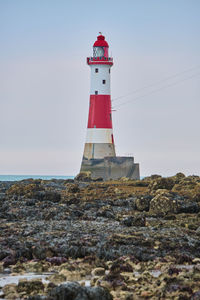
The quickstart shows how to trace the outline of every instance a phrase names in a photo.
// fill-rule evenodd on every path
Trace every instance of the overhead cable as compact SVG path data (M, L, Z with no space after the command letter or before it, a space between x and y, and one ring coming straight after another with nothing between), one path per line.
M196 73L198 74L195 74L191 76L175 82L162 87L154 90L150 92L143 95L141 95L132 99L129 100L121 103L114 106L113 109L115 109L124 105L128 103L133 102L141 98L144 98L152 94L156 93L160 91L171 87L183 82L187 80L189 80L200 75L200 73Z

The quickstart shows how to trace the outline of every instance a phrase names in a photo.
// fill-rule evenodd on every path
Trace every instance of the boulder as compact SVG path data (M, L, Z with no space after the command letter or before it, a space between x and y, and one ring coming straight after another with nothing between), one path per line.
M151 214L160 215L164 215L174 213L198 213L200 209L200 206L195 202L183 197L176 193L168 191L164 189L161 189L156 191L155 197L151 200L150 205L150 212Z
M144 227L146 222L145 217L146 216L137 215L139 216L131 216L127 217L122 220L122 224L128 227L133 226L140 227Z
M177 200L176 199L174 194L165 189L160 189L156 191L156 193L155 197L151 200L150 205L150 212L151 214L160 215L164 215L170 213L176 213L178 208Z
M79 186L77 185L79 184L68 184L67 187L67 191L70 193L78 193L80 190Z
M76 181L88 182L92 181L91 174L91 172L89 171L87 172L81 172L73 179Z
M148 195L143 195L145 196L138 197L135 201L135 205L137 210L142 211L148 211L149 209L150 202L152 198L152 196Z
M35 279L29 280L29 281L25 279L21 279L18 284L16 289L18 293L24 293L30 295L28 294L32 293L32 292L36 294L43 291L44 289L44 284L43 284L41 279Z
M200 202L200 180L198 176L189 176L182 179L181 179L179 183L175 184L172 190L174 192L176 192L183 196L187 197L197 202Z
M62 284L59 286L51 290L50 295L51 298L55 300L112 300L113 298L111 295L108 290L101 287L82 287L79 283L75 282L70 282L68 283Z
M8 284L6 285L2 288L3 296L5 299L13 300L15 299L19 299L19 295L16 290L16 284Z
M30 183L28 184L20 182L20 183L13 184L7 191L6 194L9 196L25 196L27 198L37 198L34 196L38 193L37 192L44 190L44 189L40 184L36 183Z
M180 172L175 175L169 178L173 179L175 184L181 182L179 181L186 177L183 173Z
M200 205L197 203L189 200L189 199L186 199L178 201L178 207L177 212L180 213L198 213L200 210Z
M151 193L154 194L155 191L159 189L163 189L170 190L172 189L175 183L173 179L169 177L167 178L161 178L163 177L155 179L150 182L149 186L148 186Z
M33 196L34 198L39 200L42 201L50 201L55 203L60 201L61 200L61 196L59 192L48 190L44 190L46 191L41 191L35 192L35 194Z

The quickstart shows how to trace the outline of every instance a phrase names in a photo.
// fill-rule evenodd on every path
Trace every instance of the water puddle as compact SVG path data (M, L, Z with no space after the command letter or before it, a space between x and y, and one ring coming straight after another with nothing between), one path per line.
M154 270L150 271L150 273L152 276L156 278L160 276L162 273L160 270Z
M16 275L4 274L0 274L0 286L1 288L8 284L18 284L19 280L21 279L25 279L29 280L34 279L42 279L42 282L45 283L49 283L47 277L53 274L51 273L44 273L40 274L34 273L26 273L22 275Z
M159 270L153 270L149 271L149 272L152 276L156 278L160 276L162 272ZM143 272L134 271L134 275L137 277L141 275L142 273Z

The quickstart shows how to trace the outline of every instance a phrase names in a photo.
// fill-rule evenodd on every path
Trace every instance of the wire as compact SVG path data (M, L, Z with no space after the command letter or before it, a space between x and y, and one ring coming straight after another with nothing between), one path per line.
M152 87L157 85L161 83L177 77L182 75L183 74L187 73L200 68L200 66L196 66L198 67L192 67L194 68L187 69L181 72L175 74L171 76L165 78L149 85L143 87L135 90L125 95L117 97L113 99L112 98L112 102L116 101L129 96L135 93L137 93L141 91Z
M120 107L128 103L133 102L141 98L143 98L150 95L160 91L164 89L166 89L172 86L174 86L180 83L193 78L200 75L200 73L196 73L198 74L195 74L191 76L186 78L173 83L160 88L152 91L144 95L142 95L132 99L119 104L113 107L113 109L117 109L115 108Z

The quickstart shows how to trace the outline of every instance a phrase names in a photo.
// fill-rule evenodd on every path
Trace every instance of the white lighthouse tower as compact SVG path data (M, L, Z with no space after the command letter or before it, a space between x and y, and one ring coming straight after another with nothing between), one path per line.
M93 178L101 176L105 179L115 179L126 176L130 178L139 179L139 164L135 164L133 157L116 157L112 125L111 95L110 84L111 68L113 65L113 58L109 56L109 46L104 37L101 33L93 45L93 56L87 58L87 63L90 67L91 72L89 112L87 130L86 139L81 167L81 171L90 171Z

